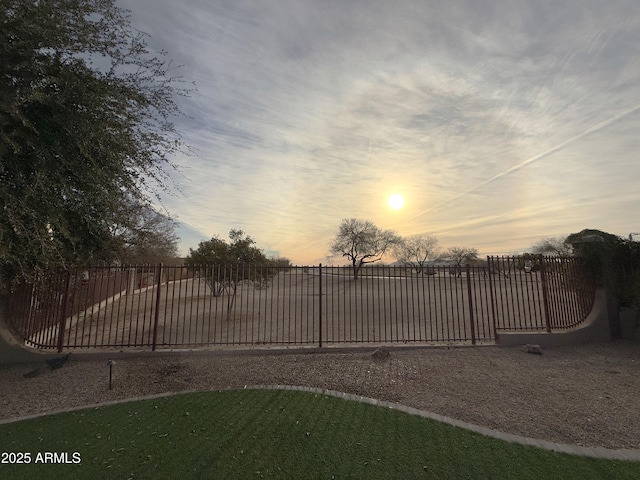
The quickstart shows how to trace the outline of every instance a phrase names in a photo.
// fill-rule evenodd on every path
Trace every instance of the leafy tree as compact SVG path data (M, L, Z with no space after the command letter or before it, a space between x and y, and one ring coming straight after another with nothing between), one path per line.
M426 272L425 268L428 262L434 260L440 255L439 242L436 236L432 235L415 235L402 239L394 249L394 254L400 262L415 269L416 273L423 274Z
M209 240L200 242L197 249L190 249L185 262L189 265L215 265L238 264L265 266L271 264L262 251L257 247L254 239L238 229L231 229L229 233L229 242L214 236Z
M381 260L383 255L392 248L400 243L401 239L393 230L382 230L370 221L353 218L348 219L343 219L338 231L330 246L330 253L333 255L340 255L348 258L352 265L354 281L358 279L358 275L363 265Z
M255 246L256 242L241 230L232 229L229 233L229 242L214 236L209 240L200 242L197 249L190 249L184 263L196 269L205 280L214 296L228 295L227 300L227 317L229 319L234 306L238 286L243 283L251 283L257 288L265 288L278 271L273 261L269 260L259 248Z
M289 258L278 256L279 257L274 257L270 258L270 262L274 267L278 267L281 271L289 271L292 266L292 264Z
M620 283L623 287L620 295L621 299L621 305L636 309L640 320L640 242L629 240L624 242L624 248L621 255L621 261L622 265L619 270L619 274L621 278ZM639 323L636 328L640 328Z
M595 229L585 229L579 232L570 234L565 241L571 245L575 253L583 259L594 280L599 284L611 287L611 283L616 276L614 272L614 257L616 252L620 252L624 243L623 238Z
M587 229L572 234L567 237L567 242L571 244L577 255L582 258L592 278L597 284L606 288L617 300L620 306L640 309L640 243L595 229ZM614 337L619 337L621 332L619 318L610 318L610 324L611 332Z
M174 95L186 93L163 54L150 54L142 34L131 29L126 12L117 7L115 0L0 0L0 206L0 270L5 280L31 274L43 268L115 259L121 244L113 233L118 228L136 229L137 217L128 218L127 200L132 198L143 204L158 189L168 188L169 156L183 147L170 119L178 113Z

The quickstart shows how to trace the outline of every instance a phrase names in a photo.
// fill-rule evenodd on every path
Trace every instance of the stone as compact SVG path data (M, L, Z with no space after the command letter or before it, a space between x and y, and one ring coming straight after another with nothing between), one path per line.
M388 349L380 348L374 351L372 355L373 359L379 361L383 361L388 359L390 355L390 353Z
M523 347L527 353L536 354L542 354L542 350L540 345L534 344L527 344Z

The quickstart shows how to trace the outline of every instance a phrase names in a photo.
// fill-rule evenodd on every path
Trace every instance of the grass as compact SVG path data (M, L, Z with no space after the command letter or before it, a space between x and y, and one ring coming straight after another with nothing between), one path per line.
M504 442L434 421L383 408L321 395L290 391L241 390L233 391L193 393L82 410L0 425L1 452L31 452L32 462L27 465L0 464L0 479L75 478L329 478L363 478L370 479L409 478L587 479L636 479L640 477L640 463L577 457ZM81 464L35 464L36 454L45 452L63 452L80 454Z

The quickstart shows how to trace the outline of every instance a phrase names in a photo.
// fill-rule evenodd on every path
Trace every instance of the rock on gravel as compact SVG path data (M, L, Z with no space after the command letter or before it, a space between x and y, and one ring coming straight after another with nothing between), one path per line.
M395 402L513 434L564 443L612 448L640 448L640 343L614 343L594 345L544 348L544 355L529 355L523 347L510 348L491 346L473 347L387 348L382 362L372 356L373 349L356 349L340 353L327 349L322 352L210 352L180 353L156 352L151 355L74 353L62 367L54 370L43 368L44 363L0 366L0 420L82 406L90 406L103 402L169 392L233 388L248 385L294 385L330 389ZM109 357L118 361L113 367L113 388L109 391Z

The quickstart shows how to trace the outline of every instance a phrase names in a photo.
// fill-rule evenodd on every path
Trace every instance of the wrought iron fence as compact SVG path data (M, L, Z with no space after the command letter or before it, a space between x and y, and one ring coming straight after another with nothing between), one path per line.
M9 319L14 329L29 345L40 348L136 348L144 349L198 347L221 345L317 345L357 343L392 343L493 342L498 330L547 330L573 327L581 323L591 309L596 291L577 258L538 257L489 257L485 264L461 266L431 265L426 268L371 266L362 269L356 281L350 267L316 266L270 267L239 265L211 266L170 266L154 265L93 268L52 273L35 284L18 285L9 299Z

